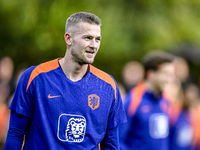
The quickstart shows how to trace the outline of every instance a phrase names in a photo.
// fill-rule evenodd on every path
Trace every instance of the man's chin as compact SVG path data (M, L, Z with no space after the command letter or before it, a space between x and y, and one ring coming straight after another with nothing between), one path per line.
M92 64L94 61L94 59L88 59L87 62L87 64Z
M93 60L86 60L88 61L84 61L81 63L79 64L91 64L95 61Z

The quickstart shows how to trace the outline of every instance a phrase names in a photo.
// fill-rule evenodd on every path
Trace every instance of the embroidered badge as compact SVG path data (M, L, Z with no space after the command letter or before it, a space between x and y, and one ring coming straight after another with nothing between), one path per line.
M100 99L97 95L93 94L92 94L88 96L88 104L91 109L94 110L98 108L100 104Z
M59 140L69 142L74 142L79 143L83 141L84 139L86 128L86 120L83 116L77 115L65 114L61 114L58 121L58 131L57 135L59 139Z

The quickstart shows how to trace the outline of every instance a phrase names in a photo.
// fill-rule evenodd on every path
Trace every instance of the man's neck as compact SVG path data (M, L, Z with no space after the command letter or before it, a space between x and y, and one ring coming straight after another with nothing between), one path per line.
M145 80L146 88L147 90L153 93L155 97L160 97L162 93L163 92L154 85L154 84L147 80L146 82Z
M87 72L88 68L88 64L85 64L81 65L71 61L69 61L64 58L63 58L59 60L59 63L63 71L67 77L71 80L75 82L76 81L80 80L84 77Z

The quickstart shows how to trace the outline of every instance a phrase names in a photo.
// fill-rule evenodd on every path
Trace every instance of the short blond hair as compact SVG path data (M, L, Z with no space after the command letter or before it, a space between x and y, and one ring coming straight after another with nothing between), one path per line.
M73 32L74 28L72 27L74 27L81 22L85 22L91 24L95 24L101 26L101 19L94 14L86 12L78 12L73 14L67 19L65 29L65 33Z

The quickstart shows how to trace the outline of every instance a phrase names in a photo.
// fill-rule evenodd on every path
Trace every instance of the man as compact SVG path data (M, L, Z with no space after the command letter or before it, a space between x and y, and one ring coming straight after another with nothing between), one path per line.
M138 150L168 150L168 141L169 127L167 111L168 106L167 101L163 99L162 93L168 82L172 81L174 77L174 68L172 62L173 58L170 54L163 52L159 51L155 51L146 55L143 60L143 63L145 71L145 78L143 82L139 84L128 92L126 96L124 104L126 112L127 112L128 122L120 127L121 150L127 150L131 149Z
M92 64L100 46L101 34L101 20L94 14L83 12L78 12L69 17L66 24L65 41L67 45L67 49L64 58L53 60L39 65L35 67L31 67L24 72L18 84L14 97L10 106L11 111L10 124L5 149L21 149L24 137L24 148L22 149L28 150L32 149L37 150L63 150L70 149L89 150L91 149L96 150L100 148L103 149L119 149L118 132L118 125L126 121L126 117L124 112L121 98L118 87L112 76L98 69L91 65Z
M170 131L169 135L170 141L170 150L193 150L193 142L195 141L193 138L193 134L194 132L192 126L191 105L192 107L191 102L193 102L189 100L185 97L184 86L181 85L179 80L176 80L173 82L166 88L167 98L170 99L169 116Z

